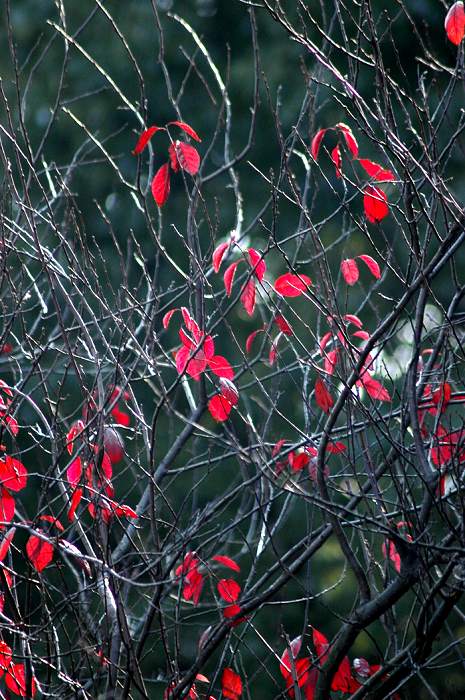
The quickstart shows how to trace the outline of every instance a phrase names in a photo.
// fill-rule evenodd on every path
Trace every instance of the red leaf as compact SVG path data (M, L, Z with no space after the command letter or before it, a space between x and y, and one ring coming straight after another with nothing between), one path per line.
M7 555L12 541L16 530L16 528L12 526L5 535L1 543L0 548L0 562L3 562Z
M82 470L82 465L80 457L78 457L73 460L71 464L67 470L67 479L70 485L75 488L79 482L81 478Z
M119 433L114 429L108 426L104 428L104 435L103 440L105 453L109 458L112 464L117 464L124 458L124 445L123 440ZM122 415L129 417L126 413L120 412L118 418L120 423Z
M67 449L69 454L71 455L73 450L74 445L73 444L76 437L81 434L85 427L82 420L77 420L71 427L67 434Z
M174 172L178 172L180 170L180 166L178 158L178 155L175 143L171 143L168 149L168 153L171 167Z
M212 560L217 562L222 565L236 572L240 572L240 567L234 560L229 557L225 555L213 555Z
M318 378L315 384L315 399L318 405L325 413L329 413L329 412L334 405L334 400L322 379Z
M223 610L223 616L228 619L235 617L241 613L241 609L240 605L236 604L232 604L227 606ZM247 619L246 617L242 617L237 619L230 623L230 627L236 627Z
M366 331L362 330L360 330L353 333L353 337L361 338L363 340L367 340L370 338L370 334Z
M445 382L446 383L441 384L439 388L435 390L432 394L432 399L433 403L437 406L442 405L442 410L444 411L450 401L452 393L451 387L449 383Z
M220 387L221 395L230 403L234 406L238 404L239 398L239 393L234 383L227 378L223 377L220 380Z
M369 185L364 189L364 199L363 197L365 215L370 223L378 223L388 215L389 211L386 194L379 188Z
M37 684L33 675L31 679L30 688L26 688L26 679L25 664L12 663L9 667L5 677L6 685L10 691L19 696L24 697L30 697L29 690L34 698L37 690Z
M358 328L362 328L363 324L361 320L355 315L351 314L345 314L343 317L344 320L346 320L354 325Z
M209 400L208 404L208 408L213 418L218 422L222 422L228 419L230 413L232 409L231 403L221 395L219 394L214 396Z
M223 277L225 289L228 297L231 295L232 287L233 282L236 271L238 265L241 261L239 260L229 265L225 272Z
M15 510L15 501L13 497L6 488L0 487L0 529L2 529L6 524L11 522L14 516Z
M281 656L280 661L280 671L282 675L286 678L290 675L292 676L291 660L290 652L294 661L295 661L300 651L302 643L302 636L298 636L291 641L288 648L286 648Z
M73 493L71 500L71 504L68 513L68 518L70 522L74 520L76 510L82 498L83 492L83 488L77 488Z
M250 263L254 270L254 273L260 282L262 282L266 271L266 264L260 253L253 248L249 248L248 252Z
M264 328L260 328L250 333L246 340L246 344L245 346L247 354L250 354L253 342L256 336L260 333L264 332Z
M315 135L312 140L311 145L311 149L310 147L311 154L315 160L317 160L320 147L323 138L327 130L328 129L320 129Z
M358 157L358 145L350 127L343 123L339 123L335 125L342 133L345 140L347 146L353 157Z
M342 164L341 152L340 151L339 144L338 146L337 144L331 152L331 158L335 166L336 176L338 178L340 178L342 174L341 166Z
M291 452L288 456L288 460L289 464L294 472L298 472L305 468L309 464L310 460L309 456L306 452L302 452L298 454Z
M321 339L319 343L319 346L321 354L323 354L325 348L328 343L332 337L332 332L327 332Z
M11 491L15 491L16 492L22 490L27 485L27 471L23 464L18 460L7 455L5 455L3 460L0 460L0 483Z
M371 273L376 279L380 279L381 275L381 271L379 265L371 256L367 255L360 255L356 256L363 261L368 268Z
M28 540L26 546L26 551L29 559L33 566L39 573L50 564L53 558L54 548L52 544L34 535L32 535Z
M166 313L163 317L162 322L164 329L167 329L169 325L171 319L173 315L177 310L178 309L172 309Z
M129 427L130 423L130 415L125 412L121 410L116 406L111 410L111 414L116 424L125 427Z
M389 553L389 557L398 573L400 573L401 567L401 560L396 548L394 542L390 540L388 540ZM383 557L386 558L387 556L387 551L386 544L384 541L382 545L382 549Z
M181 141L176 141L175 145L178 162L181 168L193 176L198 172L200 164L200 156L195 147Z
M337 363L338 355L338 349L334 349L325 354L324 364L325 370L328 374L333 375L335 367Z
M465 35L465 13L463 1L456 1L450 8L446 16L444 24L448 39L455 45L459 45Z
M211 370L216 376L225 378L231 380L234 378L234 372L229 362L224 357L219 355L215 355L208 360L208 363Z
M312 637L313 637L313 641L320 664L324 663L327 657L329 645L327 638L318 630L315 628L313 628Z
M251 278L246 284L241 294L241 302L248 315L252 316L254 312L256 300L256 290L255 281Z
M40 517L39 515L39 520L44 521L50 523L55 527L61 532L63 532L64 528L60 521L55 516L51 515L41 515Z
M162 127L152 126L142 132L132 153L135 155L140 154L145 148L147 144L155 133L160 130L166 130Z
M362 166L369 176L378 181L391 181L395 180L395 176L392 171L388 169L384 169L378 164L367 159L359 159L360 166Z
M183 122L179 121L172 121L168 122L167 126L173 125L178 127L181 129L196 141L201 142L201 140L197 133L194 130L194 129L187 124Z
M151 188L152 194L157 205L161 208L166 202L170 192L170 179L169 164L167 163L161 166L155 175L152 181Z
M362 382L363 386L372 399L388 402L392 400L386 388L378 381L366 374L363 375Z
M222 692L224 697L230 700L237 700L242 694L242 682L240 676L234 672L231 668L224 668L221 681L222 688Z
M241 587L235 580L231 579L221 579L217 585L218 592L220 596L223 600L229 604L237 601L240 595L241 591Z
M214 251L212 257L213 268L216 274L218 272L220 267L224 256L226 252L230 245L230 242L222 242Z
M356 283L359 277L359 272L357 264L354 259L346 259L341 262L341 271L346 283L352 286Z
M281 315L277 315L274 319L274 321L284 335L291 336L293 335L293 331L292 328L285 318Z
M303 274L296 275L290 273L286 273L278 278L275 282L274 287L276 292L285 297L296 297L307 291L312 283L310 278Z
M5 672L10 665L12 657L12 651L10 646L3 641L0 641L0 676Z
M327 446L327 452L334 454L338 454L343 453L346 449L345 445L344 444L340 442L336 442L332 443L330 441Z
M6 424L12 435L17 436L19 431L19 428L17 420L12 416L10 415L4 415L2 419Z

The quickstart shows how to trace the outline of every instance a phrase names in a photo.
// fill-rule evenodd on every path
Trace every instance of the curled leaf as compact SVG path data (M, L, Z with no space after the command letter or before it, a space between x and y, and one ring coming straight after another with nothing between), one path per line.
M391 181L395 180L395 175L391 170L382 168L379 164L367 159L360 159L358 161L370 177L377 181Z
M143 151L150 140L155 133L160 130L166 130L162 127L154 126L150 127L142 132L132 153L135 155L139 154Z
M351 128L347 125L343 123L339 123L335 125L342 133L348 149L354 158L358 157L358 144L352 132Z
M226 252L230 245L230 242L224 242L217 246L217 247L214 251L212 257L213 268L216 274L218 272L220 267L224 256Z
M191 126L184 122L178 121L171 121L167 123L167 126L172 126L170 125L176 126L181 129L186 133L192 138L198 142L201 142L201 139Z
M310 150L311 154L315 160L317 160L322 140L327 130L328 129L322 128L315 135L312 140Z
M367 255L359 255L358 258L361 259L368 268L371 273L376 279L380 279L381 275L381 271L379 265L371 256Z
M341 170L342 162L341 153L339 145L336 145L331 152L331 159L335 165L336 177L339 178L342 176L342 168Z

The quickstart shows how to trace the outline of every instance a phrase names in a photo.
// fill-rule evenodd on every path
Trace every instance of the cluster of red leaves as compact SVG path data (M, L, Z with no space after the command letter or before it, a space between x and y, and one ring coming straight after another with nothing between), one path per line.
M226 358L220 355L215 355L215 346L213 338L200 329L197 323L191 316L186 307L180 307L180 311L182 315L185 329L181 326L179 334L182 345L176 353L175 358L177 371L181 375L185 372L196 381L200 380L202 374L208 369L220 379L219 383L220 393L215 395L209 400L208 407L213 418L220 422L228 418L233 406L237 405L239 398L238 390L233 382L234 372L230 364ZM173 314L179 309L172 309L163 316L163 327L167 329Z
M184 599L188 601L192 600L193 604L197 607L204 586L206 567L195 552L191 551L186 553L182 563L176 568L175 573L176 579L181 579L182 585L182 594ZM237 602L241 592L241 586L233 579L220 579L217 583L217 588L220 598L227 604L223 611L224 618L235 618L240 614L241 610L240 606ZM238 573L240 569L239 565L232 559L225 555L216 555L211 558L211 562L215 562L220 565ZM235 619L231 624L234 626L244 621L245 618Z
M182 170L193 176L198 172L200 164L200 157L197 149L184 141L176 140L170 144L168 151L169 161L164 164L159 168L154 177L151 184L151 188L152 194L157 205L161 208L166 202L170 192L171 170L176 173ZM180 121L170 121L164 127L152 126L142 132L133 151L133 155L140 155L156 132L163 131L167 132L169 126L176 126L198 142L202 141L192 127L185 123Z
M4 641L0 641L0 677L4 678L7 689L16 695L23 697L34 697L37 691L37 683L33 675L29 687L27 687L25 663L14 663L12 649Z
M280 313L273 318L273 323L278 327L279 331L275 338L271 340L268 360L271 367L276 360L277 354L278 343L281 337L286 336L293 336L293 331L290 325L284 317ZM253 342L258 335L267 331L268 327L267 325L263 325L262 327L253 331L247 336L245 347L247 354L251 353Z
M111 406L110 413L116 426L129 427L131 422L130 415L123 409L125 404L130 398L130 393L118 386L110 387L107 399L107 403ZM104 446L105 453L108 455L112 463L115 464L122 460L124 455L124 442L119 432L113 427L105 426L103 434ZM97 394L96 390L85 404L82 412L83 418L87 423L98 413L97 398Z
M351 286L357 282L359 278L359 271L356 259L348 259L343 260L341 263L341 272L344 278L345 282ZM370 272L376 279L380 279L381 275L381 271L379 265L371 256L363 254L356 256L366 265Z
M430 455L432 463L441 471L439 490L441 495L445 494L447 473L454 464L461 464L465 462L465 432L463 428L456 430L449 430L439 419L446 411L451 402L458 403L465 403L465 393L452 393L452 386L447 382L443 382L433 390L430 384L425 386L418 413L419 422L423 438L430 444ZM434 419L433 423L434 427L431 433L427 427L426 418L430 414Z
M113 516L134 518L138 517L136 512L129 506L124 504L119 504L113 500L114 494L114 489L111 482L113 469L109 454L103 449L99 449L98 445L90 443L83 448L88 454L88 458L84 459L79 455L74 458L67 470L67 479L70 486L72 495L70 508L68 512L68 519L73 522L78 507L82 499L85 487L90 497L87 509L93 519L99 514L105 523L109 524ZM67 451L72 455L76 439L81 436L85 429L84 421L78 420L70 429L67 436Z
M304 692L306 700L313 700L315 687L317 682L319 669L318 665L309 657L298 658L302 643L302 636L294 639L283 653L280 660L280 671L286 683L286 689L290 697L294 698L296 685ZM336 692L353 693L360 687L360 683L353 677L348 657L345 657L341 663L332 680L331 690ZM315 648L318 664L323 665L327 659L331 646L325 636L313 627L313 644Z
M39 574L53 561L55 548L54 544L51 540L53 538L57 544L69 555L75 558L77 562L84 572L89 576L92 574L88 563L82 556L82 554L77 547L60 536L64 529L60 521L52 515L42 515L37 519L43 524L49 524L35 529L36 534L32 534L29 538L26 544L26 551L29 561ZM2 561L7 552L14 534L16 528L12 528L7 534L0 547L0 561Z
M301 472L304 468L308 468L310 477L314 481L316 481L316 465L315 461L318 454L318 449L313 446L306 446L303 451L297 451L291 450L287 455L287 459L276 462L276 474L279 475L288 465L293 473ZM329 441L326 450L328 454L340 454L346 450L345 445L341 442L337 441L335 442ZM274 446L272 450L272 458L278 456L287 442L285 439L280 439ZM329 476L329 471L325 467L325 476Z
M452 5L447 13L444 26L448 38L454 45L459 45L465 36L465 16L464 3L460 0L459 0Z
M223 279L226 292L228 297L231 295L236 270L239 264L243 262L248 262L251 269L251 274L242 291L240 299L243 306L248 315L252 316L254 312L256 303L256 279L260 283L262 282L266 271L266 264L260 253L253 248L249 248L246 255L239 259L229 265L224 273ZM213 253L212 259L214 272L218 273L224 256L232 242L224 242L217 247Z
M310 151L314 159L317 160L321 143L327 131L335 131L341 135L352 158L361 165L363 169L371 179L377 182L387 182L395 180L395 176L393 172L368 159L360 158L358 144L349 126L343 123L338 123L334 127L322 128L316 133L311 142ZM365 214L369 222L378 223L387 216L389 210L386 193L378 187L367 183L364 189L363 201ZM331 153L331 159L335 165L336 177L342 177L342 158L340 144L338 143Z
M340 328L329 331L321 338L319 346L323 361L324 372L329 376L333 375L337 365L341 351L348 348L347 331L343 332ZM360 379L356 382L357 386L365 389L367 393L372 399L389 402L391 398L386 388L372 376L373 359L369 354L360 373ZM315 399L318 405L324 412L329 413L334 404L334 400L327 387L323 378L318 376L315 386ZM358 316L351 314L346 314L341 319L349 325L354 325L357 330L350 335L365 342L370 336L368 332L363 329L363 324ZM356 353L360 351L351 344L351 352ZM333 348L327 351L327 345L332 341ZM334 325L334 319L328 318L329 324Z

